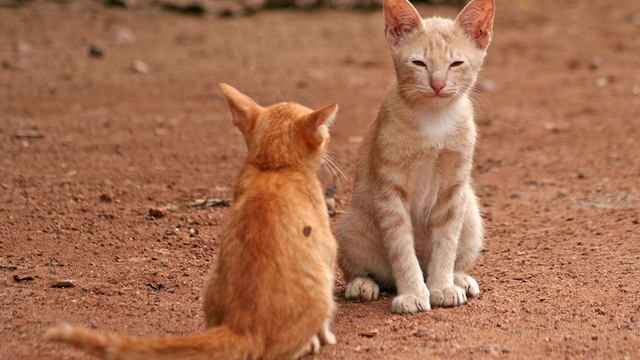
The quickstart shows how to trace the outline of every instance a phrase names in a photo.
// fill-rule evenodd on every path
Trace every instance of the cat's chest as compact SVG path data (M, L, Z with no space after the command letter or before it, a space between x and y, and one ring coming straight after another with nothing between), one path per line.
M442 156L440 156L441 150L434 148L430 148L416 155L413 161L406 166L405 173L405 185L409 194L410 207L413 209L428 209L433 207L437 199L437 195L440 188L447 185L442 183L444 179L442 177L439 170L444 166Z
M445 142L444 146L430 143L422 139L422 146L405 150L405 157L386 170L392 170L385 173L394 173L395 183L405 190L408 195L409 205L413 212L423 212L433 208L437 202L440 193L465 180L469 173L471 162L472 150L468 149L473 145L455 144L459 146L453 146ZM403 151L396 148L396 156Z
M475 143L475 130L468 127L445 124L441 124L422 128L410 128L396 129L387 131L384 137L378 140L378 150L383 161L397 167L406 173L411 173L420 178L432 173L438 168L446 167L446 161L450 160L450 156L442 156L447 154L456 153L463 157L468 157L472 155Z
M413 111L409 117L405 112L399 112L389 118L381 119L380 130L378 134L378 142L386 151L386 156L396 161L404 160L414 162L417 157L424 157L431 160L437 160L437 154L443 150L466 152L473 151L476 133L472 112L465 106L455 106L450 109L436 112L430 111Z

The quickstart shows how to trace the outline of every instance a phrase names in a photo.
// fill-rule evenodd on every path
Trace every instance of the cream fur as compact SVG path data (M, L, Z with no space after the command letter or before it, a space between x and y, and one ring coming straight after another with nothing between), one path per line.
M377 118L368 131L359 154L352 202L338 229L339 261L347 282L344 296L369 301L378 297L380 287L397 289L398 294L392 303L392 312L403 313L429 310L433 306L456 306L467 302L467 296L477 296L480 292L477 282L466 273L477 258L483 245L483 227L479 208L470 177L476 138L473 107L469 97L491 36L494 11L493 0L472 0L455 21L439 18L421 19L414 7L406 0L386 0L384 8L386 33L391 55L394 61L397 79L385 97Z

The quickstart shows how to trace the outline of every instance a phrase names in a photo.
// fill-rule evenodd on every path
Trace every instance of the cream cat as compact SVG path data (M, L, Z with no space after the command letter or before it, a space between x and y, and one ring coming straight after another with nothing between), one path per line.
M225 222L217 262L208 279L204 299L206 331L197 335L147 338L115 334L104 334L68 326L51 329L45 335L46 339L68 343L105 359L226 359L291 359L319 350L320 343L335 344L335 336L328 328L334 307L333 290L336 241L331 233L322 188L316 174L323 161L329 144L328 128L335 118L337 105L333 104L314 111L295 103L282 103L263 108L229 85L220 84L232 113L234 125L242 131L248 148L248 153L235 190L235 202Z
M469 97L491 40L495 5L493 0L473 0L461 11L456 20L437 18L422 19L414 7L406 0L386 0L384 4L385 34L395 66L397 80L386 95L377 118L372 124L360 149L352 201L338 229L339 263L347 282L345 296L366 301L378 299L379 287L396 289L398 294L392 301L392 312L407 313L429 310L433 306L456 306L467 302L467 296L477 296L480 291L478 284L467 272L478 256L483 246L483 227L478 203L470 179L476 136L472 103Z

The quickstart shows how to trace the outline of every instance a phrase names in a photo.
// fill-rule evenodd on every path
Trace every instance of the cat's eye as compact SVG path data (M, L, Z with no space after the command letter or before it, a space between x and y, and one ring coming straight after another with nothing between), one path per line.
M412 63L417 66L422 67L426 67L426 63L420 60L413 60Z
M455 61L449 65L451 66L449 67L457 67L463 64L465 62L461 61Z

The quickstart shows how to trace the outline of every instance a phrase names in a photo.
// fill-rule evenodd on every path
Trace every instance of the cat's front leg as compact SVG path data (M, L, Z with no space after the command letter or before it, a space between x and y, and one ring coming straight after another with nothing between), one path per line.
M418 295L410 294L402 294L395 297L392 302L392 312L398 314L419 312L423 311L427 311L431 309L430 304L430 299L429 294L427 289L427 293Z
M467 301L466 290L462 287L455 283L454 270L460 236L462 228L465 209L464 200L464 193L460 192L451 198L449 202L439 205L432 215L427 226L430 230L431 252L427 266L427 278L426 283L430 293L430 302L432 306L448 307L461 305ZM457 279L461 281L460 285L472 287L473 284L461 283L468 279L461 276Z
M429 291L425 283L423 274L415 252L414 239L410 214L408 209L399 197L392 197L380 203L386 204L385 209L380 209L380 228L382 232L383 241L387 252L391 269L398 293L392 302L392 312L397 313L412 313L431 310Z

